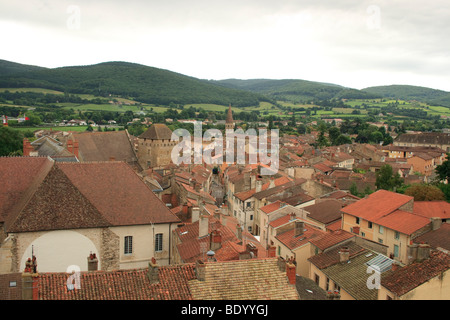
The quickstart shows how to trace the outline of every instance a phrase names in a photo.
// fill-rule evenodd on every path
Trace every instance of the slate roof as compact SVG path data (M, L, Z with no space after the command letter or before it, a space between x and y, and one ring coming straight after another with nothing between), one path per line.
M279 271L277 264L277 258L267 258L263 259L254 259L205 263L205 280L201 281L197 279L190 280L189 285L193 299L198 300L298 300L298 295L295 286L289 284L285 272Z

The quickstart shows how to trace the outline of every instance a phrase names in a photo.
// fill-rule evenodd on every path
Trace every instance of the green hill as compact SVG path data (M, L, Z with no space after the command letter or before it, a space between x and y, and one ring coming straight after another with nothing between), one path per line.
M386 86L378 86L366 88L361 90L369 93L376 94L380 95L386 98L390 98L408 100L414 100L426 103L430 105L438 105L448 107L450 107L450 92L440 90L417 86L405 85L390 85Z
M379 95L369 93L354 89L347 88L334 84L295 79L269 80L271 79L252 79L248 80L232 79L225 79L227 80L213 81L213 82L227 87L246 90L257 93L266 95L276 100L282 100L294 102L306 102L316 100L343 99L368 99L379 98Z
M194 78L170 71L127 62L107 62L94 65L65 67L51 69L39 68L22 72L4 73L0 65L0 87L7 88L36 87L57 90L72 93L78 93L93 94L106 97L110 95L131 98L144 103L167 105L171 103L179 104L204 103L226 105L231 104L236 107L242 107L259 105L259 101L267 101L268 99L262 95L242 90L223 87Z
M45 69L45 68L37 66L21 64L0 59L0 76L9 76L26 72Z

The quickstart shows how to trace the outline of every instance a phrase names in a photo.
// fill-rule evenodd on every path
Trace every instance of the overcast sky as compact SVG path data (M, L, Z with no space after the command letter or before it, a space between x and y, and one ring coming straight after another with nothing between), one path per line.
M450 0L328 0L229 0L225 1L205 0L167 0L163 1L143 0L48 0L34 0L12 1L0 0L1 59L46 67L55 67L92 64L109 61L127 61L169 70L202 79L253 78L286 79L301 79L333 83L357 89L378 85L403 84L415 85L450 91Z

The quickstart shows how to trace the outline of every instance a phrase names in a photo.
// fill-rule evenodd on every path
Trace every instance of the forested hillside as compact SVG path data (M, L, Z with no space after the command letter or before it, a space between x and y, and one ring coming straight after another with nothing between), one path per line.
M273 80L267 79L252 79L248 80L232 79L225 79L227 80L213 81L213 82L227 87L241 89L266 95L273 99L278 100L290 101L296 103L305 103L319 100L340 99L370 99L379 98L381 95L361 91L356 89L346 88L338 85L318 82L294 79Z
M439 105L443 106L450 107L450 92L423 87L406 85L390 85L388 86L379 86L366 88L361 91L363 91L371 93L380 95L386 98L393 98L407 100L415 100L426 103L432 105Z
M62 91L70 93L86 93L106 97L110 95L133 99L140 102L146 103L167 105L171 103L179 104L200 103L206 103L226 105L231 104L236 107L254 106L268 99L262 95L246 91L227 88L209 83L202 80L165 70L126 62L107 62L88 66L79 66L50 69L40 68L23 72L5 73L0 68L0 87L5 88L37 87Z

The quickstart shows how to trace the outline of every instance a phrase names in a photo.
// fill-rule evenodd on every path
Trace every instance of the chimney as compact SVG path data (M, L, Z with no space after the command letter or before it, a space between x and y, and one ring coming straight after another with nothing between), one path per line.
M267 251L267 256L270 257L276 257L276 247L274 246L269 246L268 250Z
M74 141L73 148L73 153L78 159L79 155L79 143L78 141Z
M440 217L433 217L431 218L432 226L432 230L436 230L440 228L442 224L442 221Z
M96 256L96 254L91 252L89 256L87 257L88 271L97 271L98 269L98 260Z
M255 174L252 173L250 176L250 189L252 189L256 188L256 178Z
M274 188L275 186L274 177L271 177L268 189Z
M297 237L303 235L304 229L304 222L302 221L298 221L298 220L293 223L295 223L294 232L294 237Z
M31 152L35 149L31 146L31 142L26 138L24 138L23 141L23 156L30 156Z
M206 273L205 267L206 269L206 267L203 261L199 260L196 261L195 273L199 281L205 281Z
M286 273L288 280L290 284L295 285L296 283L296 271L295 260L291 259L289 259L286 263Z
M109 159L109 161L113 162L114 160L115 162L115 157L114 156L110 156Z
M218 209L215 209L214 216L214 218L220 221L220 215L221 217L220 209L216 208Z
M201 188L201 184L197 182L196 181L194 188L196 192L200 192Z
M262 189L263 181L261 180L257 180L256 183L256 192L258 192L262 191Z
M22 300L39 300L39 292L38 281L39 275L37 271L37 265L35 256L34 255L32 259L29 257L25 264L25 268L22 274Z
M208 216L204 215L200 215L199 220L199 238L201 238L206 237L209 233L209 220Z
M237 223L236 230L237 234L237 238L241 241L242 241L242 228L239 223L238 225Z
M194 223L199 220L200 216L200 208L196 206L192 208L192 213L191 222Z
M391 264L391 271L393 271L393 272L397 270L399 267L399 263L395 261Z
M250 190L251 186L251 178L250 174L252 174L248 171L244 172L244 182L245 190Z
M67 150L71 153L73 153L73 140L71 139L70 138L67 142Z
M159 283L159 266L156 260L153 256L151 260L149 263L148 271L147 275L151 284Z
M349 260L349 248L347 247L342 247L339 252L340 259L340 263L343 264L348 262Z
M187 202L185 202L182 207L182 213L184 217L187 217L188 215L188 206Z
M420 245L419 243L417 254L417 261L421 262L422 261L426 260L430 257L431 247L429 244L421 243Z
M221 232L218 230L214 230L211 232L210 241L211 241L210 246L210 250L215 251L216 251L221 248L222 244L222 239Z

